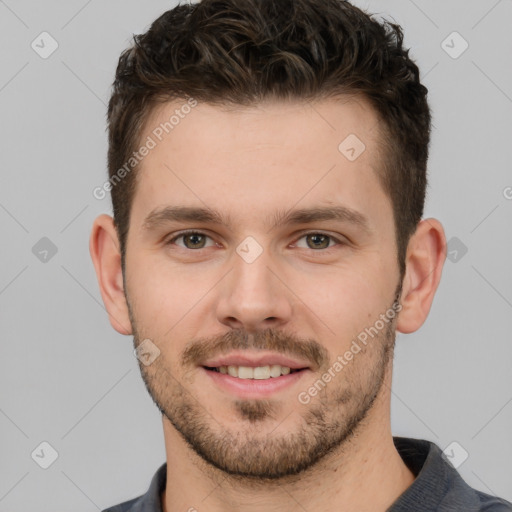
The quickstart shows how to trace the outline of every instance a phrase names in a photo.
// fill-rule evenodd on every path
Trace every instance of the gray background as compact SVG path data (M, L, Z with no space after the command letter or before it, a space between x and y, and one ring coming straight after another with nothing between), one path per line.
M1 66L0 70L1 146L0 228L2 234L0 280L0 315L2 338L0 365L0 511L97 510L143 493L165 456L160 416L144 388L132 350L132 338L119 335L110 326L102 303L88 249L89 232L95 215L112 210L108 199L96 200L91 193L106 178L106 151L105 112L117 60L133 34L145 31L153 19L176 3L167 1L76 0L70 1L0 0ZM512 65L512 0L474 1L357 1L360 7L390 16L404 27L407 42L430 91L434 127L429 167L430 183L426 214L440 219L445 227L451 253L429 318L419 333L398 336L392 402L392 425L394 434L433 440L443 448L457 441L452 456L459 463L466 450L469 456L458 468L468 483L481 490L512 500L511 464L512 456L512 351L510 320L512 309L512 187ZM33 40L48 51L51 43L38 35L47 30L60 46L45 60L30 47ZM51 450L38 446L46 440L59 454L48 470L35 463L51 462ZM456 58L465 43L451 32L458 31L470 47ZM43 236L49 238L58 251L54 254Z

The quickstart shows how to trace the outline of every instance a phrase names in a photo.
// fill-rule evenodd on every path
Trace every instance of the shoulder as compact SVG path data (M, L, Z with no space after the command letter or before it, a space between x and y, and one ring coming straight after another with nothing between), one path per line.
M485 512L512 512L512 503L509 502L497 497L475 490L475 492L478 497L480 501L481 506L480 511Z
M433 442L417 439L394 437L395 445L405 464L409 467L416 477L411 486L398 498L388 512L397 512L408 511L417 507L418 503L422 503L424 511L449 512L463 510L467 512L512 512L512 504L504 500L474 489L467 484L452 464L450 458Z
M142 497L141 495L140 497L136 498L108 508L109 509L105 509L101 512L130 512L133 507Z
M165 488L167 471L167 466L165 462L156 472L153 477L146 493L138 497L103 510L102 512L162 512L160 497Z

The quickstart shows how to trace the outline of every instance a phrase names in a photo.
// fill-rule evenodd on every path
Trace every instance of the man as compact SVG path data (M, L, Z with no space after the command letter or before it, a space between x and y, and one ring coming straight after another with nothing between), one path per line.
M422 219L430 129L430 111L417 68L402 45L400 26L378 22L347 2L303 0L205 0L197 4L179 6L165 13L121 55L109 107L109 183L115 218L103 214L94 221L90 247L103 299L115 330L133 337L145 385L162 414L167 459L144 496L109 509L113 511L357 511L512 510L510 503L469 488L432 442L392 437L390 426L390 393L395 332L416 332L428 315L441 276L446 244L442 225L435 219Z

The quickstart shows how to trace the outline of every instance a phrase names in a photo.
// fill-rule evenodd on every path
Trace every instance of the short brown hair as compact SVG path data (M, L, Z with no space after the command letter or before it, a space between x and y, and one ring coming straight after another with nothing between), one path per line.
M431 124L426 88L420 83L418 66L408 57L409 50L403 48L403 33L399 25L385 21L380 22L346 0L204 0L196 4L179 5L161 15L144 34L134 36L133 45L121 54L108 107L109 150L108 163L110 181L127 162L140 141L145 122L156 105L164 101L189 98L213 104L250 106L269 98L280 100L309 100L356 94L366 99L375 110L381 122L382 142L385 152L379 179L393 206L399 267L403 276L407 244L423 214L427 178L426 171ZM111 188L114 218L120 242L123 265L133 197L136 183L134 172L129 172Z

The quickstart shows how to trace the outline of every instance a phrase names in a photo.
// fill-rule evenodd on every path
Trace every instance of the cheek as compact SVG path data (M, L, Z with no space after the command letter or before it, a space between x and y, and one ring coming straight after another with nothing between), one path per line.
M132 256L129 262L127 259L127 286L133 311L136 321L147 329L151 330L153 335L162 329L164 323L172 325L174 317L178 317L177 307L182 291L176 294L176 288L179 284L170 279L164 268L147 258Z
M294 291L301 300L297 303L302 315L306 315L306 318L313 318L325 336L346 339L363 328L371 321L386 309L387 305L383 299L383 292L374 274L366 266L362 269L351 267L338 267L313 274L301 275L294 287Z
M186 319L194 317L194 310L198 311L204 305L205 294L214 287L219 278L218 271L213 268L209 268L192 265L176 264L161 255L140 253L140 255L133 255L127 263L128 287L136 321L154 336L167 337L172 336L175 331L168 332L179 323L180 332L187 324Z

